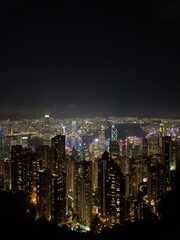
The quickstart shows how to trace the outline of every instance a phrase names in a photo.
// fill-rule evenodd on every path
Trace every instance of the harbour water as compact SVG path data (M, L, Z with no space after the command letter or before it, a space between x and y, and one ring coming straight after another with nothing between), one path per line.
M145 137L147 133L143 130L143 125L139 124L118 124L114 126L117 128L117 138L120 139L124 139L130 136L143 137ZM111 127L109 127L105 132L106 138L110 138L111 136Z

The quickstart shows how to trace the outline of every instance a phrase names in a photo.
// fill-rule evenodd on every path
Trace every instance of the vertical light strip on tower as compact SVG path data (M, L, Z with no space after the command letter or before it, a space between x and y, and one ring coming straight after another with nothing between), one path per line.
M114 123L111 127L111 141L117 141L117 127L116 129Z

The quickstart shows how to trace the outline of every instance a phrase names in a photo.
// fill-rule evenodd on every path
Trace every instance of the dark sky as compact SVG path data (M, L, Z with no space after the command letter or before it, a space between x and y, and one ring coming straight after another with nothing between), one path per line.
M180 89L178 85L180 75L179 71L180 57L180 4L178 0L162 0L92 1L73 1L63 0L59 1L17 0L0 0L0 78L1 82L0 113L12 113L16 112L45 114L49 113L55 116L92 116L99 115L106 116L110 115L121 116L127 115L146 116L162 116L173 117L180 116Z

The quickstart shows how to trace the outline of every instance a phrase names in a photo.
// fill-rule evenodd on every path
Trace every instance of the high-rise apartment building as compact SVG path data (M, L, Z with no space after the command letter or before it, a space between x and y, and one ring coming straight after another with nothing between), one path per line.
M91 225L92 215L92 166L91 162L83 161L82 162L76 163L76 171L75 188L75 192L76 200L75 198L76 204L76 211L78 216L78 220L82 225L89 226Z
M37 175L37 201L38 217L40 218L44 217L49 220L50 220L51 216L51 176L50 169L41 169L43 170L38 170Z
M111 158L110 160L109 154L106 150L99 162L99 185L100 207L100 212L106 219L108 223L109 224L113 225L117 223L121 223L124 221L125 201L125 180L120 168Z
M51 179L51 219L57 222L59 224L57 225L62 225L66 223L66 209L67 211L66 204L66 173L62 172L57 173L59 174L52 174Z
M163 164L158 164L155 166L149 166L148 169L147 186L147 195L149 203L154 207L156 207L157 202L160 198L166 191L166 172L165 166L161 165Z
M39 155L40 159L40 165L41 163L40 167L41 169L43 168L47 168L51 169L52 172L53 168L52 154L52 150L51 147L50 147L47 145L41 145L43 146L39 146L36 150L36 151Z
M13 145L11 149L11 183L12 191L23 190L24 186L23 177L23 161L22 154L23 150L22 145Z
M166 136L162 137L162 164L163 164L165 168L165 172L167 188L168 188L168 187L170 183L170 164L172 161L172 140L171 136Z
M65 153L65 135L58 135L52 138L52 150L53 166L53 173L57 174L58 173L62 171L65 172L66 170Z

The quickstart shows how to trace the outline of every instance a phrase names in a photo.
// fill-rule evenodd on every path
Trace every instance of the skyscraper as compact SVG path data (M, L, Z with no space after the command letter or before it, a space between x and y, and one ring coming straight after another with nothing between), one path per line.
M76 163L76 178L75 182L76 182L75 186L76 192L75 191L76 199L76 211L78 215L78 221L82 224L88 226L90 226L92 218L92 166L91 162L83 161L82 162Z
M125 207L125 180L120 168L113 160L109 158L109 154L106 150L100 159L99 166L99 184L100 206L100 211L102 215L106 218L108 224L113 225L117 223L123 223L124 219Z
M50 147L47 145L41 145L43 146L39 146L36 150L36 151L39 155L41 159L41 168L48 168L52 170L50 171L54 170L51 168L53 167L52 158L52 151L51 147Z
M170 164L172 160L172 141L171 136L165 136L163 137L162 138L162 163L165 167L165 172L167 187L167 189L170 183Z
M11 149L11 182L12 190L15 191L19 190L23 190L23 183L24 185L23 178L23 169L22 152L23 150L22 145L13 145Z
M42 169L37 172L37 198L38 216L40 218L44 217L49 220L51 216L51 181L51 177L50 170L48 169Z
M98 138L99 136L99 156L100 156L104 153L105 149L105 132L104 127L105 126L101 125L101 128L98 133L99 134Z
M65 135L58 135L52 138L52 146L53 168L53 173L58 173L62 171L65 172L66 167L65 158Z
M117 141L117 129L114 124L112 124L111 129L111 141Z
M58 135L52 138L52 154L53 164L51 184L51 215L52 219L56 221L60 225L64 224L66 221L67 200L66 199L67 195L66 190L66 168L67 166L65 156L65 135Z
M61 172L57 174L52 174L51 179L51 219L57 222L59 226L60 225L65 224L66 220L66 180L66 174L62 172Z

